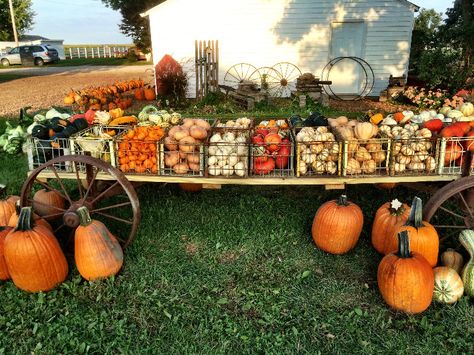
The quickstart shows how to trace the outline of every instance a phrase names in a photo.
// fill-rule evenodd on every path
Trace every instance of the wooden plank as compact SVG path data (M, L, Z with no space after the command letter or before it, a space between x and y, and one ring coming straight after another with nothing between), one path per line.
M207 189L220 190L222 186L221 184L202 184L202 188L205 189Z
M333 185L347 184L349 185L364 184L387 183L407 183L430 182L448 182L460 179L460 175L415 176L385 176L363 177L310 177L306 178L286 177L253 177L238 179L240 178L218 178L183 176L138 175L125 174L129 181L144 182L192 183L203 184L230 185ZM72 172L58 172L60 179L76 179L76 173ZM39 174L38 178L43 179L55 178L54 172L49 171L44 171ZM97 180L113 180L113 176L103 173L97 175ZM80 172L79 177L85 179L85 174Z
M344 183L340 184L329 184L325 185L325 189L328 190L342 190L346 187Z
M195 87L196 93L196 98L200 97L199 96L199 94L198 89L199 91L198 84L198 69L199 65L198 50L198 42L199 41L195 40L195 73L196 89Z

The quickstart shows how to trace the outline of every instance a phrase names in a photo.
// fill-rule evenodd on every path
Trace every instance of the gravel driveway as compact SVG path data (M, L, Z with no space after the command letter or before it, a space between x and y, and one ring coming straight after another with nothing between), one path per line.
M137 78L142 78L147 82L151 81L152 77L147 69L152 69L152 66L139 65L141 66L91 66L61 67L21 68L1 69L0 74L15 74L29 76L24 78L14 80L3 83L0 83L0 116L10 116L17 115L20 108L27 106L31 106L33 110L43 108L48 108L53 105L62 106L64 96L72 89L78 90L87 87L111 84L118 80L125 80Z

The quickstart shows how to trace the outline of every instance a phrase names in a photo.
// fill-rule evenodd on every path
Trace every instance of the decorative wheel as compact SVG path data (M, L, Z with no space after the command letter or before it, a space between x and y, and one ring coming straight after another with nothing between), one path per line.
M260 67L251 74L249 80L257 84L261 91L265 91L271 96L280 96L281 88L281 82L282 78L280 74L276 70L271 67Z
M282 62L275 64L272 68L278 72L281 76L280 83L280 97L290 97L292 92L296 90L296 79L303 74L300 69L295 65L291 63L287 62Z
M228 70L224 76L224 84L237 89L239 85L245 81L250 80L250 75L258 68L248 63L239 63L234 65Z
M446 185L435 193L425 205L423 211L423 219L433 224L440 234L440 241L443 242L445 241L453 246L457 245L458 236L462 229L474 229L474 176L467 176Z
M58 236L70 236L79 224L79 220L76 210L82 206L86 206L92 218L102 221L117 238L123 248L127 247L136 235L141 217L138 197L132 185L122 172L103 161L89 156L72 155L58 157L49 161L32 171L22 188L21 195L21 206L41 206L42 211L52 211L42 217L50 222ZM60 208L43 200L34 202L33 198L36 192L41 189L55 192L61 196L65 202L65 208Z

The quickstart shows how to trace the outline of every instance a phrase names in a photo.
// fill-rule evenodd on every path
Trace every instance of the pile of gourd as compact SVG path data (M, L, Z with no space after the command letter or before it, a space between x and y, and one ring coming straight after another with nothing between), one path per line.
M320 126L318 127L303 127L296 136L299 151L299 155L298 159L299 163L298 169L299 175L320 174L326 174L333 175L337 173L337 166L340 150L340 144L336 140L334 135L324 126Z
M51 290L63 282L68 274L68 263L48 221L59 210L64 210L68 208L66 200L56 192L43 189L36 192L33 198L33 207L26 207L20 208L18 196L13 196L5 200L0 200L0 280L6 281L11 279L19 289L29 292L42 292ZM102 279L117 274L123 265L123 251L117 239L102 222L91 219L88 209L84 206L77 209L80 225L76 228L74 238L74 258L79 273L87 280L93 280Z
M234 176L243 177L247 175L248 169L248 157L249 153L248 146L249 135L248 131L217 129L210 138L209 141L207 165L207 170L210 176L220 176L229 177Z
M380 168L386 160L387 156L386 151L383 146L383 142L378 139L375 139L378 135L379 130L377 126L369 122L359 122L355 120L349 120L344 115L335 119L328 119L329 124L340 139L348 142L348 157L346 167L346 174L350 175L357 174L372 174L376 172L377 168Z
M253 121L250 119L246 117L242 117L235 120L220 121L220 120L216 123L216 127L219 128L243 129L249 129Z

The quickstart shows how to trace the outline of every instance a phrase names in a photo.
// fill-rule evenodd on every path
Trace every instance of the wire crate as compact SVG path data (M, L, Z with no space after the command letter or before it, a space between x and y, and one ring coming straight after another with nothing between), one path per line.
M361 177L380 176L389 175L389 166L391 147L391 140L386 138L373 138L366 140L349 140L343 142L343 151L342 176Z
M327 127L322 126L320 127L305 127L295 130L296 152L296 177L331 176L335 176L340 175L341 171L342 155L342 151L343 143L335 141L335 136L330 132Z
M439 152L438 145L438 140L434 138L420 138L415 137L407 139L393 139L391 143L390 166L390 175L395 176L414 176L422 174L423 175L437 175L438 173Z
M216 176L230 178L243 178L248 176L250 132L249 130L228 128L214 128L206 146L206 176L214 177Z
M250 175L256 177L290 177L295 175L294 170L294 150L295 146L294 139L291 129L278 129L273 133L284 136L281 142L269 143L255 141L255 132L259 132L257 128L251 132L250 155Z
M201 142L188 144L167 144L162 142L160 145L160 175L171 176L205 176L205 164L204 160L205 154L205 143Z
M464 174L469 175L474 175L474 159L471 158L474 151L474 137L450 137L448 138L443 138L439 139L439 153L438 174L443 175L460 175ZM469 159L471 162L470 167L469 164Z
M130 128L125 126L118 127L96 126L92 126L82 131L77 133L71 137L71 150L72 154L87 155L103 160L111 164L112 166L117 167L116 152L114 141L114 137Z
M163 136L163 131L160 127L146 126L124 131L115 139L116 159L116 166L123 172L129 174L134 174L155 175L159 174L159 149L161 140ZM144 135L149 130L156 130L156 134L150 135ZM139 132L139 129L144 130Z
M31 136L27 138L26 147L29 171L31 171L49 161L60 156L69 155L72 153L71 148L71 143L69 138L57 138L53 140L46 140L35 138ZM73 168L70 163L58 163L53 165L55 170L69 172L73 170Z

